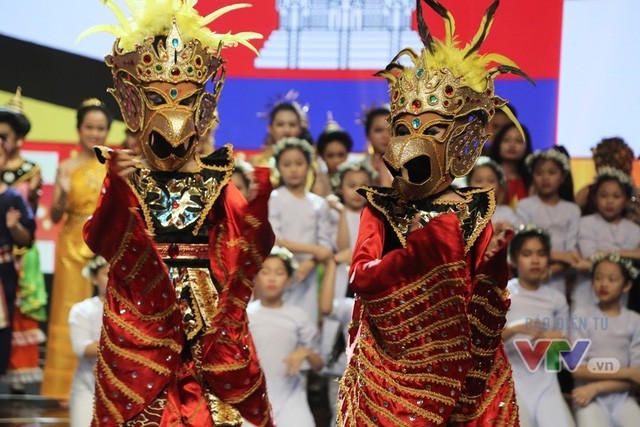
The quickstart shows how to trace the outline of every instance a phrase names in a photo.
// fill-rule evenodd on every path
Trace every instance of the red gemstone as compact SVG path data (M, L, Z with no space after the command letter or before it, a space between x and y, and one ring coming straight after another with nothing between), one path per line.
M399 96L399 92L397 89L395 92L394 90L393 97L393 101L397 100L398 96Z
M180 74L180 69L178 68L173 68L171 71L171 75L174 77L178 77Z
M414 99L412 103L412 108L415 110L419 110L421 108L422 104L420 100L418 99Z
M447 107L449 106L449 101L447 100L446 99L443 103L444 106Z
M451 96L453 94L454 90L452 86L451 85L447 85L445 88L445 93L447 96Z
M175 243L171 243L168 248L168 250L167 252L169 256L170 257L175 259L179 254L179 248L177 244Z
M147 64L151 63L152 59L152 56L149 54L145 54L143 57L143 61L146 65Z

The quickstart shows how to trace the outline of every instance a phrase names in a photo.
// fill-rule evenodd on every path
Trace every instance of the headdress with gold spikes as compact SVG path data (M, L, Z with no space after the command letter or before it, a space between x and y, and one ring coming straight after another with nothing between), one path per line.
M320 155L323 155L325 149L328 143L334 141L338 141L346 148L348 152L351 152L353 145L353 140L347 131L340 126L338 122L334 118L332 112L328 110L327 115L327 121L322 133L319 136L317 142L317 148Z
M5 121L9 122L18 136L23 137L27 135L31 128L30 122L26 116L25 113L22 100L22 94L21 87L18 86L14 95L10 101L5 105L0 107L0 122Z
M455 35L455 20L449 11L436 0L418 0L417 9L418 29L425 48L419 54L408 48L399 52L387 67L375 74L388 79L391 102L391 124L402 114L419 115L426 112L434 112L447 119L469 118L469 124L460 128L452 135L447 154L447 164L451 165L455 153L457 166L451 170L454 176L466 175L480 153L486 137L481 122L487 123L494 114L496 109L502 109L520 129L519 123L506 105L506 101L495 94L493 80L498 74L513 73L532 80L509 59L497 53L480 54L479 49L489 33L500 0L494 0L484 14L480 27L474 38L464 48L460 48ZM445 21L445 39L441 40L432 37L422 14L422 1L438 13ZM408 68L400 63L400 59L406 55L415 67ZM409 121L416 130L421 127L420 118ZM499 64L491 68L487 68L493 63ZM458 152L465 152L459 159Z
M260 34L252 32L217 34L206 26L222 15L234 10L251 6L245 3L228 5L203 17L194 7L198 0L124 0L132 15L129 19L113 0L102 0L116 15L119 26L109 25L99 25L85 31L80 37L102 31L112 32L117 38L111 55L106 56L106 63L113 70L114 88L110 90L118 102L125 121L130 130L137 134L144 154L152 166L160 170L178 170L193 156L197 142L217 122L216 107L225 76L221 54L222 48L241 44L258 53L249 40L263 38ZM214 80L213 93L205 92L204 87L208 80Z

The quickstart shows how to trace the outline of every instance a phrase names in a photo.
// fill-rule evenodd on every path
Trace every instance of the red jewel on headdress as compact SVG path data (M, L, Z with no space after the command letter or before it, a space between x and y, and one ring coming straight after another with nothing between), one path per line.
M454 92L454 90L452 86L451 85L447 85L445 88L445 94L448 96L452 96Z
M412 108L417 111L418 110L421 108L422 104L420 100L418 99L416 99L412 101Z
M175 77L179 77L180 73L180 69L178 68L174 68L172 69L171 70L171 74L175 79Z
M179 248L177 244L175 243L171 243L168 248L167 252L169 256L170 257L174 259L179 255Z
M392 97L393 101L396 101L399 95L399 91L397 90L395 90Z
M151 55L147 53L148 54L143 55L143 62L146 64L150 64L152 60L152 56Z

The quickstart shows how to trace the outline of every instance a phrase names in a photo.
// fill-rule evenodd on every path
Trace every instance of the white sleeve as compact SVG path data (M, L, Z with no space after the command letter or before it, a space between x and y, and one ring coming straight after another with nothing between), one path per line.
M93 329L90 319L85 315L82 304L80 303L73 305L70 311L68 320L70 337L72 346L74 352L79 358L83 358L86 347L96 341L92 337L91 329Z

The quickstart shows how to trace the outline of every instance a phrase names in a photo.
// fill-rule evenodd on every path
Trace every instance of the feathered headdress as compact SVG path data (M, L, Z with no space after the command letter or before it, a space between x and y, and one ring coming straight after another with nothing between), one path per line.
M229 47L241 44L258 53L254 46L248 42L253 39L261 39L263 35L253 32L243 32L235 34L219 34L209 30L208 25L221 16L231 11L252 6L247 3L241 3L229 5L221 8L204 17L194 8L199 0L124 0L132 15L129 19L114 0L102 0L113 12L118 21L119 27L114 25L97 25L83 32L78 38L78 41L88 35L99 32L109 32L117 36L117 48L123 52L130 52L136 50L142 41L160 34L167 34L170 30L171 24L174 19L177 27L185 40L197 39L205 46L216 49L220 46Z
M485 13L478 31L474 37L464 48L460 47L455 35L455 21L451 13L436 0L417 0L417 16L419 33L424 47L419 55L411 49L404 49L398 53L387 67L375 74L388 80L391 100L391 124L400 116L408 113L416 116L430 111L449 119L466 119L467 124L459 129L447 151L447 162L451 166L453 176L463 176L468 173L481 151L485 139L484 126L493 116L496 109L502 109L523 134L518 121L506 105L506 101L495 94L493 80L498 74L513 73L531 80L513 61L498 53L480 54L479 49L489 33L500 0L494 0ZM432 36L423 16L422 5L423 1L445 20L445 39L440 41ZM422 127L421 119L416 117L409 123L415 130ZM407 68L399 62L403 57L407 57L415 67ZM499 64L489 68L492 63Z

